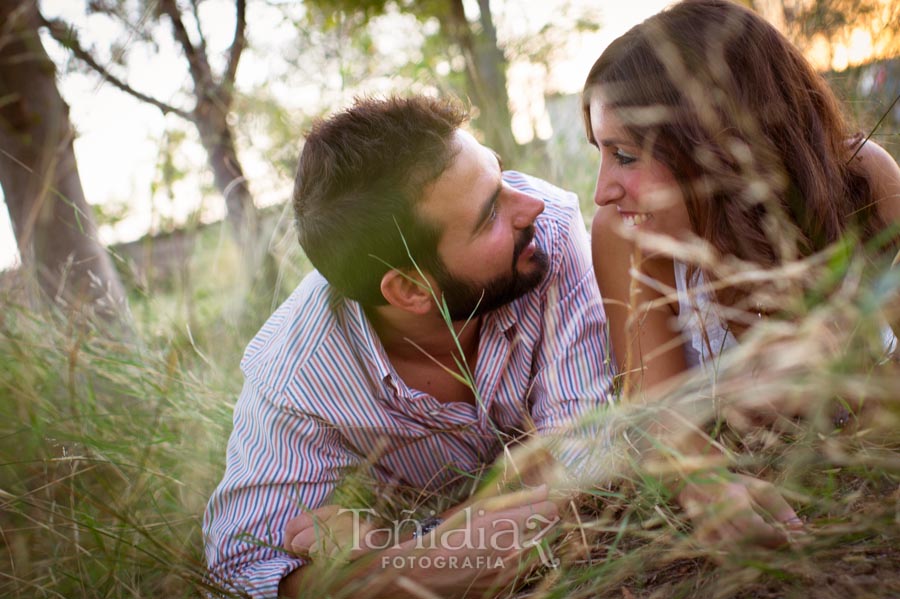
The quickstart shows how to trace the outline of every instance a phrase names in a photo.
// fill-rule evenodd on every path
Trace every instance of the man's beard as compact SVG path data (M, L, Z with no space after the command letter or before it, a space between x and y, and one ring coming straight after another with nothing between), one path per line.
M484 284L474 284L462 278L455 277L450 274L442 262L432 272L449 310L452 321L461 321L479 316L508 304L534 289L544 278L548 270L549 262L547 255L542 249L536 247L531 259L533 270L527 273L520 273L517 268L519 257L534 237L534 226L523 231L514 249L510 272Z

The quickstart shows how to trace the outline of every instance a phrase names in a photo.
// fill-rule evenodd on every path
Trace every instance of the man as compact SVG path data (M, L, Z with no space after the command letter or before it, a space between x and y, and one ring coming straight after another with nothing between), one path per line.
M249 344L241 364L246 381L235 411L225 477L211 498L204 523L211 572L216 580L261 598L298 592L305 559L288 551L298 518L328 503L344 472L363 466L380 481L429 491L494 461L508 443L533 429L539 434L558 429L609 399L612 377L605 345L605 317L591 266L589 244L576 197L539 180L503 170L499 157L462 128L466 114L453 102L415 97L407 99L365 100L315 126L306 141L297 171L294 206L300 242L315 268ZM494 581L478 568L454 572L409 568L408 583L446 597L489 586ZM553 514L545 488L519 494L506 506L481 510L476 525L486 529L502 518L524 528L525 514Z

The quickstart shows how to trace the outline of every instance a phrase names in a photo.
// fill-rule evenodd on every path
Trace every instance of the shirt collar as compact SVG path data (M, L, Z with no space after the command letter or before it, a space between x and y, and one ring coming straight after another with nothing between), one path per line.
M384 381L394 376L394 370L389 360L385 349L367 316L361 304L353 300L343 299L345 311L347 328L351 343L356 349L364 365L374 380Z
M486 315L486 319L492 321L500 331L506 333L516 324L516 315L512 305L516 303L515 301L498 308L490 313Z

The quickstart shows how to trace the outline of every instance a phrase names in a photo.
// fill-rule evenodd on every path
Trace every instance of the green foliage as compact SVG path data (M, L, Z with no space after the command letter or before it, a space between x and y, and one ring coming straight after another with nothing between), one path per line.
M13 576L0 578L0 596L57 597L193 597L205 585L200 522L205 503L223 471L225 444L230 433L232 408L243 381L237 366L246 341L286 293L245 289L236 268L237 251L223 225L199 229L182 275L163 282L150 282L142 292L134 291L130 300L138 335L131 345L109 342L98 330L54 325L7 295L0 297L4 307L0 323L0 525L4 535L0 558L12 567ZM310 266L299 252L290 249L280 255L283 286L291 290ZM274 248L284 248L283 229L269 224Z
M289 109L272 94L265 85L238 95L235 99L236 128L245 147L252 147L255 152L261 153L266 162L271 165L282 181L289 182L293 177L296 169L303 132L307 131L311 124L311 116L299 111Z
M509 60L525 60L532 64L541 65L548 69L561 60L568 58L571 54L570 43L582 35L599 31L603 24L602 13L595 5L568 0L561 4L555 17L552 21L543 24L535 31L512 36L505 45L504 50Z
M126 219L130 214L132 209L127 200L123 199L118 199L105 202L105 203L92 206L93 216L98 226L108 225L113 226Z
M205 500L221 469L213 465L221 456L229 427L230 398L238 381L222 376L234 369L202 372L192 366L197 356L186 344L127 347L108 344L92 331L56 329L15 305L7 305L0 333L0 440L0 486L3 496L2 526L5 537L4 561L13 567L14 578L0 580L0 594L7 596L189 596L202 584L199 520Z

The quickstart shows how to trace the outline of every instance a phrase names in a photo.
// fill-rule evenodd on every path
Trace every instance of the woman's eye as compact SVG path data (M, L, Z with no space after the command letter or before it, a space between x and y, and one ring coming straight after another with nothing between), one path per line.
M627 165L636 161L637 157L627 154L620 150L616 150L614 154L614 159L621 165Z

